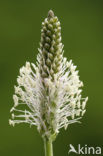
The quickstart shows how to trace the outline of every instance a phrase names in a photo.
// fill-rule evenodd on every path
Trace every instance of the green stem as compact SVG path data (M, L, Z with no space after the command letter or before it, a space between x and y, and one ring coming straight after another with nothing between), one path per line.
M45 156L53 156L53 148L52 141L53 140L49 139L50 140L44 139L44 144L45 152Z

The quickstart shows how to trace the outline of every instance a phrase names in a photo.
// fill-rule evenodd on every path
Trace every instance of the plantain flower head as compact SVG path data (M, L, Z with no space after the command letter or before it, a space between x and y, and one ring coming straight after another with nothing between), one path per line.
M40 46L38 50L39 52L37 56L37 60L36 64L28 62L20 69L20 73L17 79L17 86L14 86L15 90L15 94L13 95L14 105L11 110L12 115L12 119L9 120L9 123L14 126L15 124L24 123L28 123L32 126L35 125L42 136L47 138L54 137L58 134L61 128L67 128L69 124L71 124L79 121L87 110L85 108L88 98L82 98L81 94L82 90L83 83L79 79L78 70L76 70L76 66L72 63L72 60L68 61L63 55L64 51L63 50L63 45L61 41L61 28L60 23L58 19L50 9L47 17L42 24Z

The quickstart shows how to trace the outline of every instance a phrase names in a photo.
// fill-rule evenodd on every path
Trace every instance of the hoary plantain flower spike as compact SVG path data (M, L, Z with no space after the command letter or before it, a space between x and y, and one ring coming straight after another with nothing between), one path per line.
M66 129L68 125L79 121L87 110L85 109L88 98L82 98L81 94L82 90L83 83L79 79L78 71L72 62L72 60L68 61L63 55L63 45L61 41L61 28L60 23L58 19L50 9L47 17L42 24L41 37L39 52L37 56L37 60L36 65L33 63L26 62L26 65L20 69L20 74L17 79L18 85L14 87L15 89L15 93L13 96L14 101L14 105L11 110L12 116L12 120L9 120L9 123L14 126L15 124L24 123L28 123L31 125L35 125L43 138L51 139L55 139L56 135L59 133L60 129L64 127Z

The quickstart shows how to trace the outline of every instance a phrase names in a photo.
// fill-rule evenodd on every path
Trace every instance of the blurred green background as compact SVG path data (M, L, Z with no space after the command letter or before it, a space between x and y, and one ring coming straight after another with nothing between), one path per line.
M87 112L82 120L82 124L73 124L68 127L67 131L61 130L54 144L54 156L67 156L70 143L74 145L75 147L79 144L83 145L88 144L88 146L102 146L103 142L103 0L37 0L1 0L0 3L0 122L0 156L44 156L44 151L43 144L42 140L37 131L35 127L30 128L29 125L24 124L18 125L17 124L14 128L8 125L8 120L10 117L9 111L13 104L12 96L14 92L14 85L19 72L19 68L24 65L26 61L35 62L37 53L38 53L37 49L39 46L40 37L41 23L47 15L48 9L52 9L58 17L61 22L62 30L62 35L64 46L65 53L63 54L69 59L73 59L74 64L78 66L80 78L84 83L83 97L89 96L89 100L87 104Z

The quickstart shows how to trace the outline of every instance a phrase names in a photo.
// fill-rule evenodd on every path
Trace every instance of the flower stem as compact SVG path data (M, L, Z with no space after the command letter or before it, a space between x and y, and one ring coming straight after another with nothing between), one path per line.
M44 144L45 152L45 156L53 156L53 149L52 140L51 139L47 140L49 139L44 139Z

